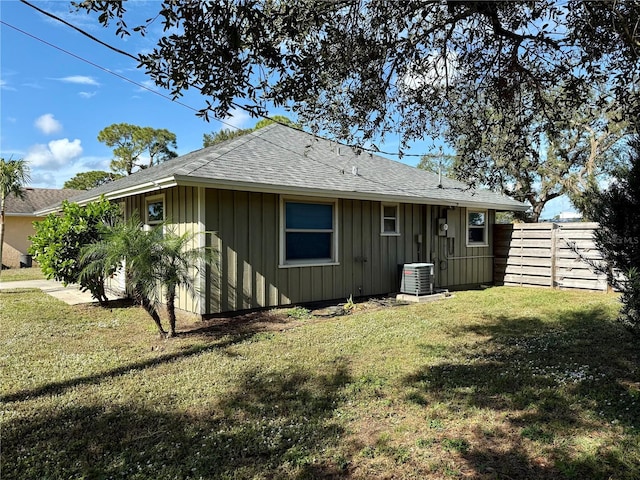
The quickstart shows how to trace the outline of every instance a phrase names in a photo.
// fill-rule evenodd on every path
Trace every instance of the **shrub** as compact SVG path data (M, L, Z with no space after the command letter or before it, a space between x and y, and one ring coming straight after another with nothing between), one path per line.
M83 269L80 254L83 247L99 241L108 228L117 222L121 215L119 206L112 203L103 198L98 201L90 203L83 207L67 201L63 202L61 214L53 213L49 215L42 221L34 222L35 234L29 238L32 243L29 252L39 264L46 278L61 281L65 284L78 283L83 291L89 290L93 297L103 303L107 300L104 290L104 275L100 273L80 278L80 273Z

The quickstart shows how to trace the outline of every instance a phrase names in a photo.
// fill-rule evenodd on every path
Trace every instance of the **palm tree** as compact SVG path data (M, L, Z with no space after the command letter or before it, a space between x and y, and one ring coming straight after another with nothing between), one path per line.
M184 288L195 299L197 292L195 278L200 272L201 265L212 265L215 258L215 252L209 247L192 247L196 234L188 232L181 235L167 227L162 240L160 252L161 260L157 265L156 277L163 288L165 292L166 307L170 325L169 336L175 336L176 317L175 302L178 287Z
M83 251L81 260L86 266L80 276L103 272L105 276L114 273L114 268L124 268L126 284L134 300L142 306L152 318L162 336L167 336L167 332L163 328L158 310L162 292L164 292L170 327L168 336L176 336L176 321L175 302L178 288L182 287L195 298L197 291L195 279L202 264L211 264L215 258L211 247L191 247L196 234L192 233L178 234L163 224L159 224L145 231L138 215L134 215L130 220L114 227L100 242L87 246Z
M4 237L5 215L5 202L9 195L13 194L21 198L24 198L23 186L30 181L30 172L27 163L23 159L6 161L2 157L0 160L0 273L2 269L2 256Z
M101 241L87 246L83 250L80 261L86 266L81 273L81 278L100 272L107 276L114 272L114 267L118 269L124 268L126 284L135 302L141 305L153 320L161 336L166 336L167 332L163 328L157 307L160 299L158 285L157 268L161 261L162 229L153 228L149 231L143 230L143 225L138 216L134 215L128 221L120 223L107 232Z

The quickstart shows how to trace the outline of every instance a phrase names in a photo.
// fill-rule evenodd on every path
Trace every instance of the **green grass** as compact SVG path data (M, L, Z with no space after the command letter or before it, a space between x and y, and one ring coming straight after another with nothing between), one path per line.
M34 267L32 268L15 268L3 270L0 274L0 282L20 281L27 280L40 280L45 278L40 268L38 267Z
M637 340L616 324L617 297L602 294L494 287L484 291L460 292L447 301L366 311L328 319L284 320L267 332L256 322L221 330L183 322L179 329L190 330L173 340L158 340L151 322L139 308L70 307L37 291L0 293L0 378L2 402L2 478L183 479L353 478L640 479L640 351Z

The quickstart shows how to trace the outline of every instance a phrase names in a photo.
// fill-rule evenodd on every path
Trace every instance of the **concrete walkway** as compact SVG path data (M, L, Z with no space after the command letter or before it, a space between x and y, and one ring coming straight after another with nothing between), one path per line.
M77 285L71 284L66 287L60 282L49 280L27 280L25 281L16 281L0 282L0 291L4 290L27 289L39 289L51 296L56 298L70 305L90 303L98 302L91 296L90 292L81 292ZM112 295L107 295L110 300L118 298Z

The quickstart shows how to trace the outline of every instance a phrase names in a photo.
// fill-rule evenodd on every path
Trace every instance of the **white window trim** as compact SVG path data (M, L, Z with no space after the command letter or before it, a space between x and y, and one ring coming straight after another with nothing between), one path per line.
M466 228L465 232L466 246L470 248L477 247L488 247L488 229L489 227L488 222L489 218L488 214L488 210L484 209L467 209L466 214ZM484 230L482 242L469 242L469 232L470 228L480 228L478 227L474 227L469 225L469 215L472 213L480 213L484 214L485 223L483 229Z
M156 195L145 197L145 225L154 225L159 224L165 221L166 217L166 206L165 193ZM161 201L163 205L163 216L162 220L157 220L149 221L149 211L148 207L150 203L155 203L159 201Z
M382 236L400 236L400 209L398 203L381 203L381 210L380 235ZM390 217L385 217L384 212L385 207L395 207L395 226L396 228L394 232L385 232L384 222L386 218L392 218Z
M339 247L338 237L339 233L338 226L338 200L334 199L310 197L280 196L280 226L279 230L280 234L279 245L280 254L279 268L305 267L318 266L330 266L339 265ZM332 252L333 254L331 259L320 259L286 260L286 229L285 206L286 202L295 202L317 204L331 204L333 207L333 239ZM305 232L324 232L328 230L305 230Z

